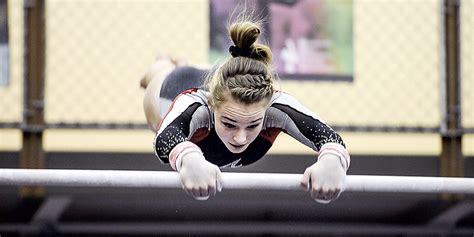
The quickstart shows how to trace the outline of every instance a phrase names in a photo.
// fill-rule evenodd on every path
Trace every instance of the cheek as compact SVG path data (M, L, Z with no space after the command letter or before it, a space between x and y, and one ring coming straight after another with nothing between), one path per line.
M257 128L252 130L248 132L248 137L252 139L249 139L253 141L260 133L262 128L262 126L258 126Z
M219 138L224 141L228 140L228 137L232 135L231 134L223 125L219 124L214 128L216 128L216 132Z

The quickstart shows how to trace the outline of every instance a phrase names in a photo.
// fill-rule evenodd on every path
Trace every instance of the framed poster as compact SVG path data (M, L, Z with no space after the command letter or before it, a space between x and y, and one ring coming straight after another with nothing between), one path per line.
M210 0L210 62L213 63L217 60L229 56L228 51L231 42L227 35L226 27L227 19L234 13L234 9L246 4L247 8L254 9L254 12L265 17L264 33L263 38L271 47L273 54L273 63L278 76L283 79L324 80L341 80L348 81L352 80L353 70L352 4L352 0L262 0L254 1L232 0Z
M8 27L7 18L8 20L7 13L7 0L0 0L0 86L4 86L8 84L9 79L8 77L9 73L8 72L9 67L8 38Z

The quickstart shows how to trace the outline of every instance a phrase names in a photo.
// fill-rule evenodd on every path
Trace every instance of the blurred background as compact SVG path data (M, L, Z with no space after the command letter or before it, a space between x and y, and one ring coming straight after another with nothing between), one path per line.
M468 0L280 0L247 1L268 16L266 40L275 45L280 87L315 112L343 136L352 157L350 174L474 177L474 0ZM153 143L154 133L148 129L142 107L143 90L139 85L140 80L158 55L171 55L196 65L211 64L224 55L215 44L219 29L226 23L216 15L221 7L237 6L239 1L179 0L0 0L0 168L116 169L129 170L172 170L154 158ZM328 205L317 204L304 192L251 191L225 191L205 202L194 201L181 190L121 189L105 188L7 187L0 187L0 236L93 236L102 235L125 236L210 236L470 236L474 236L474 198L468 195L379 193L343 193L339 200ZM305 168L315 161L316 153L285 135L280 135L267 157L247 167L225 171L303 173ZM291 33L305 22L309 20L307 33ZM308 17L291 25L295 15L319 17ZM306 55L308 44L318 49ZM285 35L274 33L280 24ZM282 6L294 15L284 15Z

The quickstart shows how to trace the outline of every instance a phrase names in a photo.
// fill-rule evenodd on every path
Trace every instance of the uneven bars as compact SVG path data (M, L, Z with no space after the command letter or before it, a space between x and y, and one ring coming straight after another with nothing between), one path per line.
M21 185L30 186L37 186L106 187L162 188L181 188L179 173L168 171L136 171L114 170L84 170L62 169L0 169L0 186L17 186ZM386 176L364 175L347 175L345 191L356 192L379 192L430 193L459 193L474 194L474 178L437 177L415 176ZM222 172L222 179L223 189L244 189L267 190L302 190L300 186L301 174L269 173L252 173Z

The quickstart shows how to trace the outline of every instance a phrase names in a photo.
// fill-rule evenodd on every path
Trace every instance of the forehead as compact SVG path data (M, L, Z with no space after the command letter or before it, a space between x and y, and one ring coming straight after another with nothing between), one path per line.
M259 103L246 104L239 102L232 98L231 98L221 104L215 111L219 116L223 116L234 120L241 121L253 120L261 118L265 113L267 107L265 101L257 102Z

